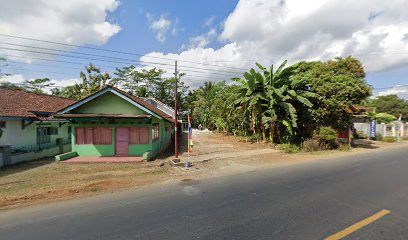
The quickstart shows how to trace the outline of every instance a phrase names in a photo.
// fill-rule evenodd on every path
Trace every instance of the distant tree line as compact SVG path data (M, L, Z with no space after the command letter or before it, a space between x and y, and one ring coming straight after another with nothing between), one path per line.
M329 127L338 131L345 130L352 125L352 114L348 109L353 105L363 105L376 107L377 111L387 113L397 117L402 113L404 120L408 118L408 103L394 95L368 99L372 94L372 88L366 83L364 68L358 60L352 57L347 57L325 61L301 62L288 66L286 61L276 68L273 66L265 67L257 63L257 68L244 73L242 78L233 78L233 84L228 84L224 81L216 83L206 82L201 86L193 90L189 89L183 81L184 74L180 74L178 97L180 111L183 118L189 112L192 116L193 125L201 124L205 127L217 131L255 138L259 141L265 141L279 143L288 143L299 142L312 136L314 132L322 127ZM80 74L80 82L73 85L61 88L52 88L51 94L74 99L80 99L100 90L109 84L116 86L129 93L141 97L153 97L170 106L174 106L174 77L164 77L165 71L157 68L141 69L133 65L117 69L112 76L90 63ZM48 78L25 81L25 88L31 91L41 93L43 87L53 87Z

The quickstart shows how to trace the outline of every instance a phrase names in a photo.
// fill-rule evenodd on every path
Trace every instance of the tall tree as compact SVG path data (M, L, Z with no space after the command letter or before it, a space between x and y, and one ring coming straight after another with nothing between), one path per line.
M162 82L162 76L165 72L161 69L153 68L149 70L145 69L137 69L137 67L133 65L130 66L121 68L117 68L115 73L116 77L112 79L112 84L116 85L122 88L126 91L140 97L146 97L151 96L156 83Z
M403 120L408 120L408 101L405 100L400 98L396 95L388 95L384 96L379 96L373 99L368 100L365 104L365 105L376 108L376 112L382 113L386 113L396 116L394 117L399 117L401 114Z
M299 62L296 67L293 80L304 79L312 92L316 93L320 97L312 101L316 107L311 111L301 113L302 121L306 128L312 130L319 126L330 126L338 130L347 129L351 123L352 115L347 110L350 105L356 104L360 104L371 95L372 91L370 86L366 83L364 70L362 64L357 60L351 57L339 58L325 62Z
M26 80L24 83L26 89L32 92L37 93L43 94L44 92L43 90L45 87L49 87L54 85L54 83L51 83L49 78L41 78L43 79Z
M85 67L85 74L82 70L80 73L80 77L82 81L79 86L83 89L81 90L82 97L90 95L102 89L108 85L110 81L111 77L108 72L102 73L100 68L95 67L91 62L89 65Z
M59 90L55 89L51 90L54 95L65 97L78 100L88 96L102 89L107 86L110 82L111 77L108 72L102 73L101 68L98 68L91 63L85 67L85 72L81 71L80 74L81 82L70 86L65 87Z
M131 66L120 68L115 72L116 77L114 77L111 83L136 96L145 98L152 97L170 106L174 106L174 95L175 77L167 78L162 76L166 71L157 68L147 69L139 69L135 66L131 65ZM183 111L185 110L184 98L187 93L188 88L182 80L183 73L180 72L178 82L178 99L179 109Z

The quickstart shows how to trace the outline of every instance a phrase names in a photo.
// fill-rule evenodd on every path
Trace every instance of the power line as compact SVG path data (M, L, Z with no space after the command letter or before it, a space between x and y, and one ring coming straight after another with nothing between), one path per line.
M404 84L402 85L397 85L389 87L375 88L372 89L376 90L382 90L391 89L399 87L408 87L408 84Z
M76 58L89 60L98 61L117 63L126 64L132 64L131 59L123 59L124 61L120 61L105 59L100 59L81 56L75 56L67 54L63 54L48 52L36 51L24 49L12 48L4 47L0 47L0 49L2 49L21 52L25 52L41 54L55 56L61 56L71 58ZM199 69L203 70L219 72L225 73L240 74L242 73L227 71L220 70L201 68L195 67L183 66L183 68ZM141 60L140 63L147 64L153 64L165 66L173 66L172 64L160 63L144 61ZM93 54L89 56L96 56L106 58L110 58L109 56L97 55L93 55ZM85 54L79 53L83 55L87 55L89 54ZM123 58L113 58L116 59L121 59ZM60 50L63 52L68 52L66 51ZM45 48L39 48L42 49L47 49ZM37 47L33 47L31 48L35 48ZM137 61L139 60L135 60L133 61ZM49 49L52 50L54 49ZM76 53L75 51L74 54Z
M108 49L91 47L87 46L83 46L58 42L46 40L36 39L35 38L23 37L14 35L6 34L1 34L0 32L0 36L12 38L22 39L27 40L41 42L49 43L59 45L74 47L79 48L89 49L93 50L109 52L122 54L138 56L149 58L160 59L165 60L169 60L173 61L177 60L181 62L197 64L201 65L218 67L235 69L240 70L242 70L246 71L246 69L239 68L235 67L227 66L197 62L185 60L169 58L153 56L149 56L145 54L136 53L132 53L114 50Z
M40 70L36 70L21 68L8 67L7 69L19 71L26 71L37 72L46 73L53 74L66 75L64 76L68 75L71 75L72 73L57 72L51 71Z
M60 60L50 59L44 58L32 57L34 56L27 57L15 55L7 54L8 57L18 58L30 60L33 59L37 60L53 62L64 63L80 65L85 66L89 65L89 62L85 63L75 62ZM116 68L117 68L116 66L104 65L102 65L98 64L98 67ZM8 59L6 59L6 62L11 61ZM32 63L27 63L30 64Z
M225 75L214 73L207 73L207 72L188 70L186 71L180 70L183 71L181 72L186 74L186 76L193 77L207 77L213 75L218 75L220 79L221 78L230 78L234 77L233 75L229 75L225 74ZM13 66L6 66L5 69L7 69L21 71L39 72L46 73L64 75L71 75L74 73L70 72L71 73L65 72L56 72L52 71L36 70L24 68L16 68ZM28 63L20 62L16 62L20 64L33 65L47 66L49 65L39 64ZM198 74L198 75L195 73L206 73L207 75L201 74L203 75ZM108 71L110 74L114 74L114 71ZM73 69L78 70L75 68L70 68ZM65 68L67 67L63 67L61 68ZM193 72L193 74L190 73Z
M32 66L30 65L37 66L45 67L49 67L51 66L46 64L32 63L22 62L10 60L6 61L13 64L22 64ZM52 66L52 68L59 68L68 69L77 70L81 70L81 68L79 67L75 67L59 66ZM6 67L11 66L13 65L6 65Z

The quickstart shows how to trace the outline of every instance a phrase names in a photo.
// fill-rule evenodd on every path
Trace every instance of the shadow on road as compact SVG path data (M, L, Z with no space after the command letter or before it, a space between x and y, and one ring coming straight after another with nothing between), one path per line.
M352 144L352 147L355 148L372 149L377 149L378 147L379 146L375 146L375 145L372 141L364 139L355 139Z

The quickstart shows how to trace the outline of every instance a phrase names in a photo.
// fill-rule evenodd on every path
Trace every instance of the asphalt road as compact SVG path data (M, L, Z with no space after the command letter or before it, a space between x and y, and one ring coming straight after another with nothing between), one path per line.
M376 149L367 154L332 160L322 160L216 178L199 181L185 181L175 185L157 186L148 189L101 195L96 197L0 212L0 240L25 239L178 239L323 239L377 213L384 208L392 212L343 238L345 239L408 239L408 146L405 147L386 151Z

